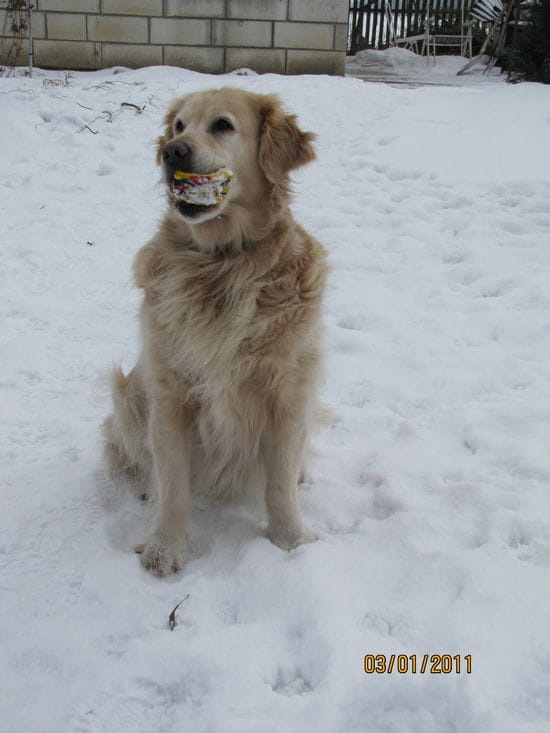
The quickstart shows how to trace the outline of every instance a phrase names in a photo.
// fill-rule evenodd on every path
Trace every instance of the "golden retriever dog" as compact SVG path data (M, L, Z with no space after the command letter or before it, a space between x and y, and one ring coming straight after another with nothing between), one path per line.
M124 473L156 501L154 518L145 543L137 548L144 567L160 577L181 568L185 560L186 532L192 492L205 492L224 498L251 486L265 494L268 519L267 537L285 551L316 538L301 523L297 491L308 427L315 405L321 355L321 303L327 271L325 251L294 219L289 209L290 193L289 172L313 160L312 133L300 131L295 116L286 114L277 97L224 88L191 94L174 100L168 111L163 135L158 139L157 156L166 183L168 206L157 235L137 253L134 269L136 283L143 291L141 357L128 376L116 369L112 381L113 414L104 422L105 454L113 473Z

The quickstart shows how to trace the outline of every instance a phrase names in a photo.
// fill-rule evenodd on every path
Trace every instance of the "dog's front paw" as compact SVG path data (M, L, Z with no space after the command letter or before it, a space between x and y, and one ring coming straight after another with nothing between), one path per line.
M316 541L318 537L316 534L302 527L292 528L278 526L274 527L270 526L267 532L268 539L274 544L285 551L289 551L300 545Z
M146 543L135 548L135 549L141 556L141 563L144 568L159 577L163 577L171 573L181 570L184 564L184 548L180 545L164 543L155 539L152 539Z

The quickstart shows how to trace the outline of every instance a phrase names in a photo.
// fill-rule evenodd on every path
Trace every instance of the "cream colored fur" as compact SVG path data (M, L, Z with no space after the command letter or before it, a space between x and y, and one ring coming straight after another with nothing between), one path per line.
M265 493L269 521L267 534L274 543L287 550L315 538L302 525L298 509L297 486L310 415L314 407L320 362L320 308L327 268L323 248L295 222L289 209L289 171L313 159L312 134L300 132L293 116L285 115L277 98L224 88L176 99L165 118L166 130L158 142L158 160L169 140L181 139L192 147L196 171L205 172L227 166L235 172L235 182L219 209L196 222L187 220L176 209L168 192L168 210L156 236L139 251L135 263L136 282L143 291L141 357L127 377L117 370L112 381L113 413L104 423L105 453L113 472L125 472L143 492L156 494L156 514L147 539L141 549L142 565L159 576L182 567L185 557L185 537L191 490L227 497L251 484ZM222 117L231 121L234 131L213 132L213 121ZM186 124L183 133L176 130L178 119Z

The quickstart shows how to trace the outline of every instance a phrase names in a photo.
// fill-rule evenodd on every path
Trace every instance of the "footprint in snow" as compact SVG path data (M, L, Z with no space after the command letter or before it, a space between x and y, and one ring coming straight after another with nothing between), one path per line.
M313 688L311 682L305 679L301 671L298 667L291 670L285 670L281 667L279 667L274 681L271 686L274 692L289 697L297 695L302 695L311 692Z
M101 162L98 167L96 171L97 175L99 176L103 176L111 174L113 171L113 167L105 162Z

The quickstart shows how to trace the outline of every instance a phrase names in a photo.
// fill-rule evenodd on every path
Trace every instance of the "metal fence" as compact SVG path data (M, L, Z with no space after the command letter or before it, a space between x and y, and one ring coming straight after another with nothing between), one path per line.
M427 14L431 20L432 33L460 33L462 18L466 18L471 4L471 0L389 0L394 32L398 38L420 34L424 31ZM358 51L365 48L383 49L390 45L391 29L386 10L386 0L350 0L348 46L348 54L354 55Z

